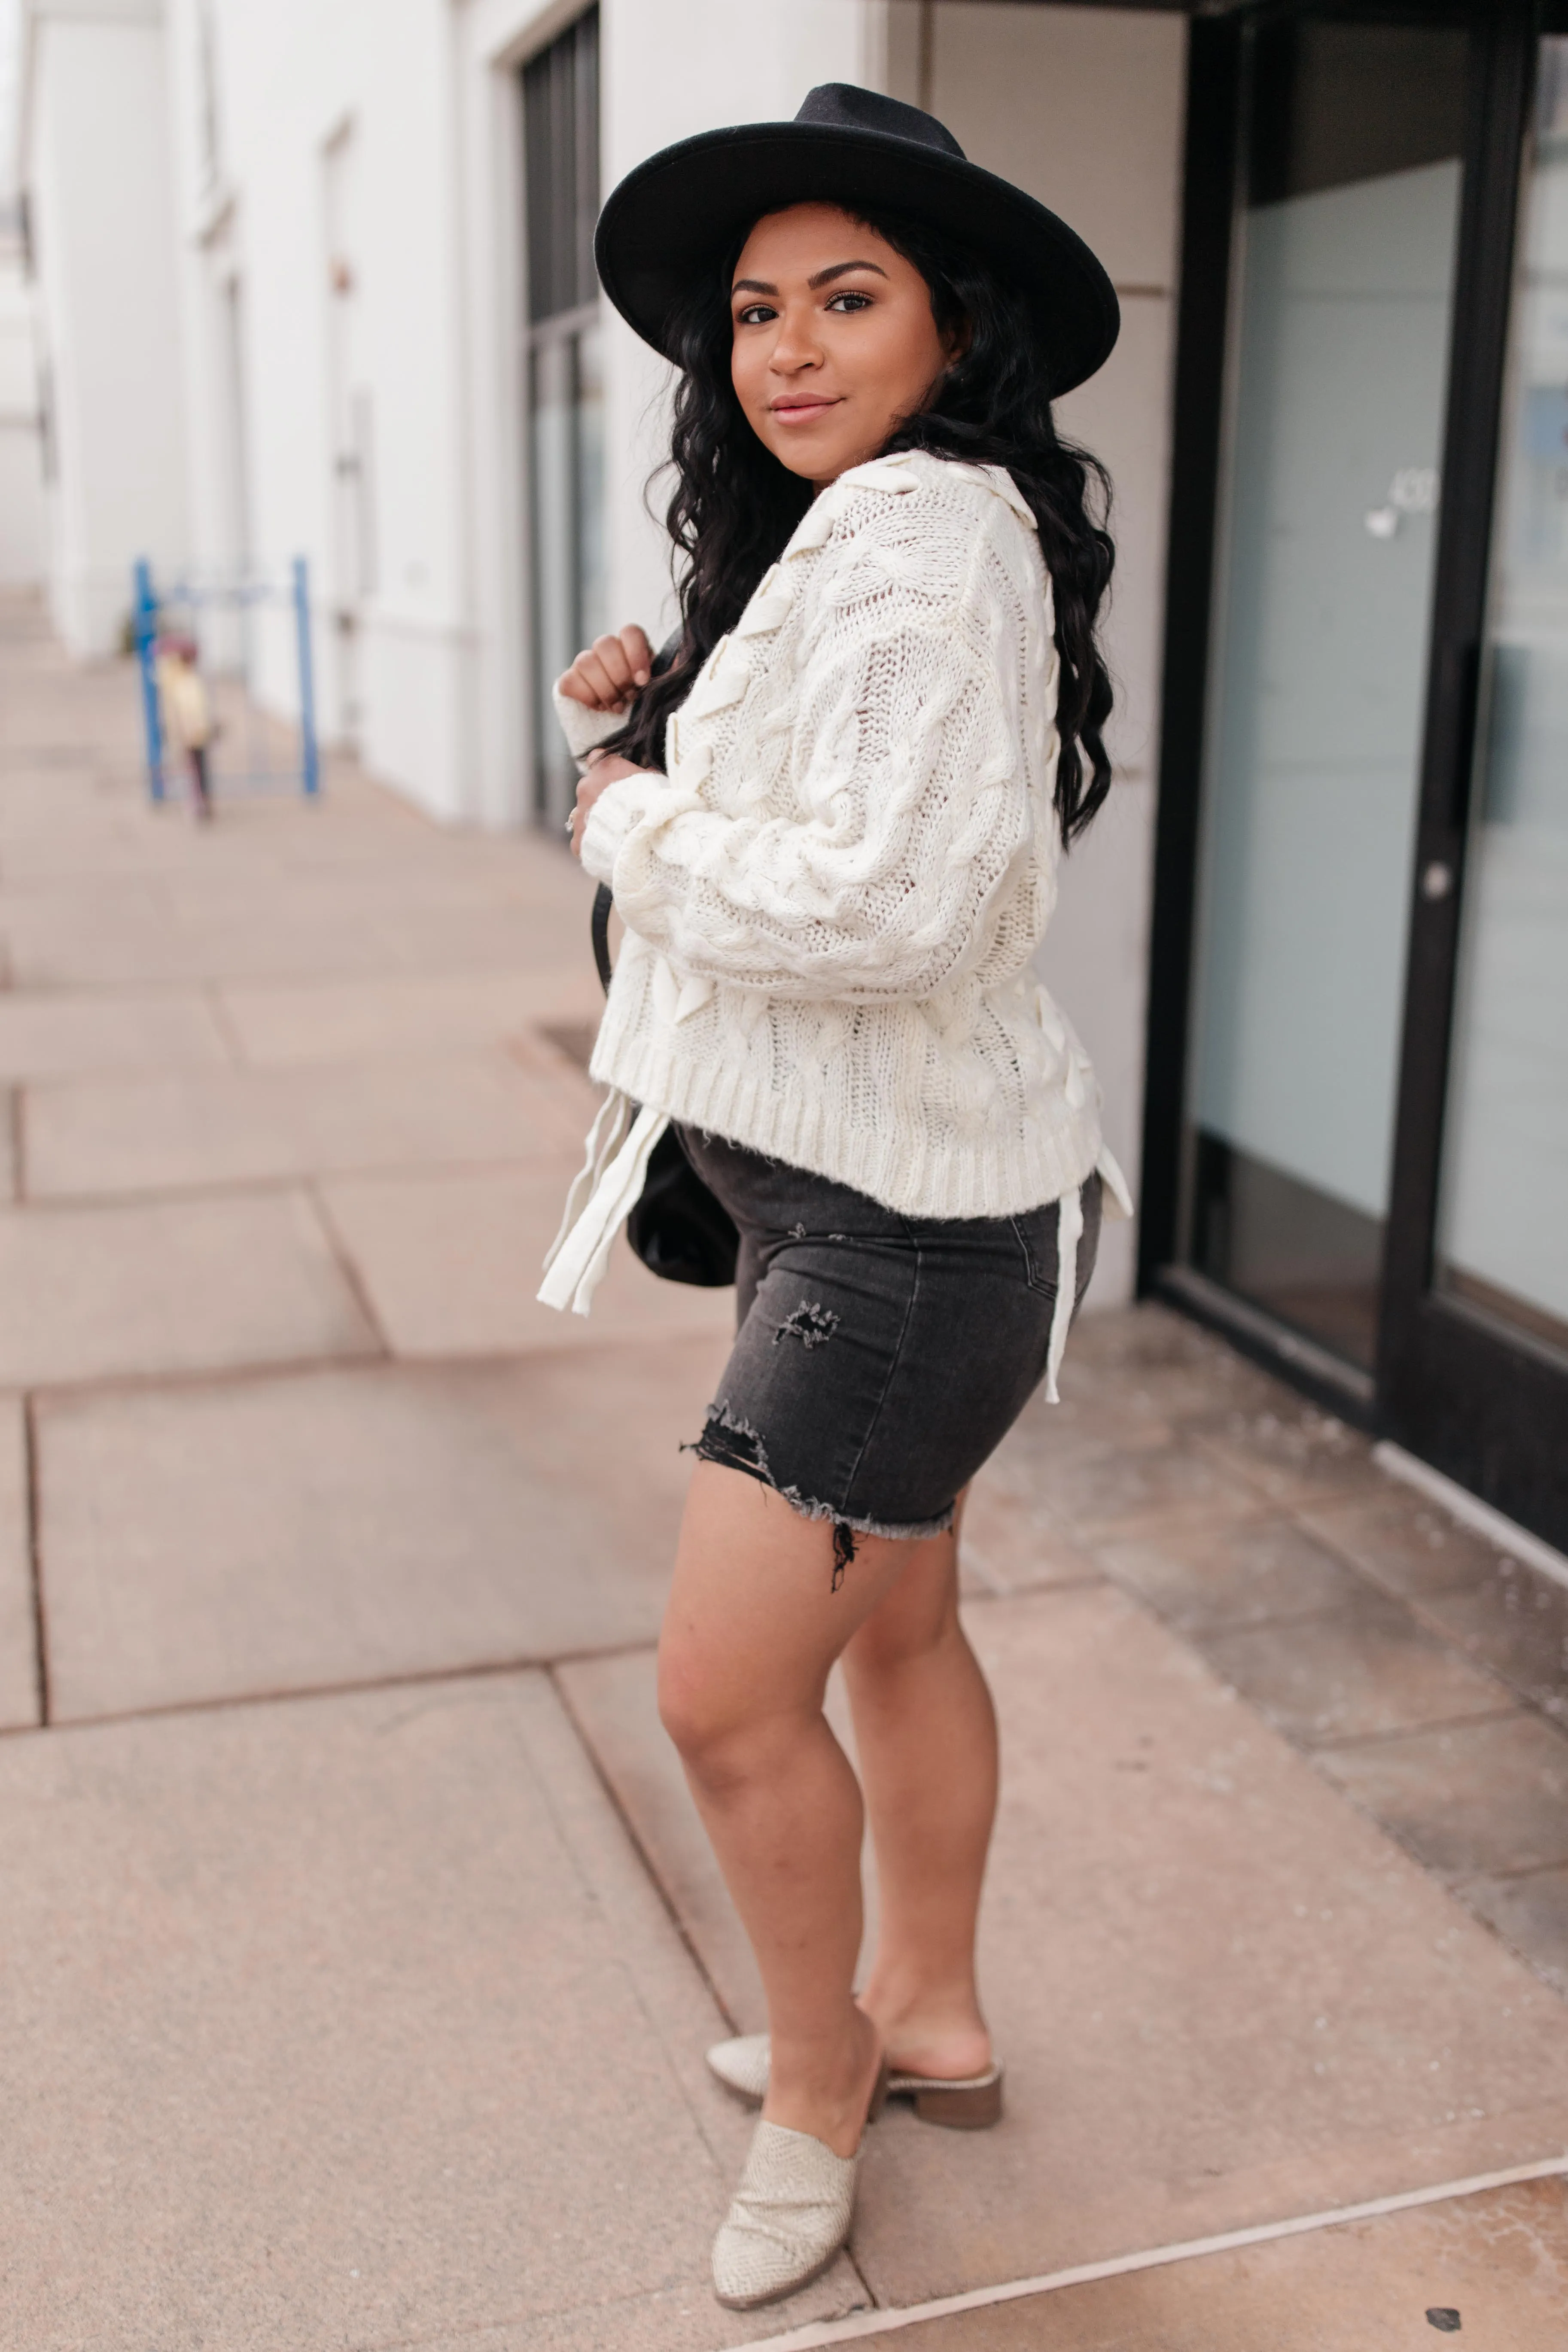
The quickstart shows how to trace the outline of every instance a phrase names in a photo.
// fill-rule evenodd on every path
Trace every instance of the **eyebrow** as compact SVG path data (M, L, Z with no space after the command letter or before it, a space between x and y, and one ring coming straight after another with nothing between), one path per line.
M810 290L816 290L838 278L854 270L868 270L886 278L889 274L872 260L859 259L842 262L819 271L807 279ZM775 296L779 289L773 282L747 278L735 280L731 289L732 296L743 291Z

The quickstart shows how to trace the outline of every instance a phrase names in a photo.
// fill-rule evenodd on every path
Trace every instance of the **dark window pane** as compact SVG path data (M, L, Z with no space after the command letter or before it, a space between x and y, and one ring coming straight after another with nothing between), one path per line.
M530 318L534 323L592 302L597 290L591 245L599 204L598 71L598 10L590 9L522 68Z
M598 10L591 7L522 69L530 328L529 436L534 798L538 816L558 824L574 795L576 775L551 704L550 685L580 649L605 626L603 506L603 404L592 242L599 204Z
M1254 65L1254 136L1250 156L1250 203L1266 204L1457 158L1462 152L1465 127L1468 36L1461 27L1307 22L1259 29Z

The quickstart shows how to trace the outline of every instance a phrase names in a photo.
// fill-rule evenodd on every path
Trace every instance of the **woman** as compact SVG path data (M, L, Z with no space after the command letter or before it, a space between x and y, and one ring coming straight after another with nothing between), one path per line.
M739 2308L787 2294L827 2264L847 2236L861 2133L886 2091L910 2093L927 2120L975 2126L1000 2115L1001 2077L976 1994L973 1937L998 1770L992 1703L957 1620L956 1537L963 1490L1043 1377L1048 1389L1096 1249L1102 1187L1125 1209L1086 1058L1029 968L1053 901L1055 860L1106 795L1109 686L1093 635L1112 550L1085 508L1100 468L1057 442L1049 401L1100 363L1117 333L1116 299L1095 258L1053 215L973 165L931 117L863 90L815 90L794 122L715 132L655 156L611 196L596 247L605 289L637 331L679 364L670 533L686 560L679 650L660 676L640 629L599 639L559 682L557 707L584 771L571 830L585 867L611 885L628 932L592 1066L612 1091L541 1296L582 1310L666 1121L740 1229L739 1339L700 1441L660 1649L660 1706L763 1973L772 2032L710 2053L720 2078L763 2106L747 2168L713 2251L719 2299ZM882 1898L879 1949L857 1999L863 1794L821 1711L828 1669L844 1659Z

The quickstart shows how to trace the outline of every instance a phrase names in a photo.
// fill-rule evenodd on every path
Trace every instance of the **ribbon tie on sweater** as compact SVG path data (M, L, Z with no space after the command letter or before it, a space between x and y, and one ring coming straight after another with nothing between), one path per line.
M625 1093L611 1090L588 1137L586 1160L569 1194L562 1225L544 1262L544 1279L537 1295L539 1303L587 1317L595 1293L605 1271L615 1238L640 1196L651 1154L668 1124L668 1116L645 1105L632 1119L632 1106Z

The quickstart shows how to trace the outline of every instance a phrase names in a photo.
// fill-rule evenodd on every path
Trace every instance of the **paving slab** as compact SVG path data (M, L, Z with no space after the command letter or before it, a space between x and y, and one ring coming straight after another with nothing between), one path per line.
M1030 1482L1014 1477L1011 1457L988 1463L977 1476L965 1502L960 1558L961 1584L964 1591L998 1592L1020 1591L1094 1580L1101 1573L1095 1555L1083 1544L1066 1535L1030 1491Z
M41 1208L0 1213L0 1386L23 1387L231 1369L237 1366L376 1353L379 1346L333 1255L319 1218L305 1195L287 1191L182 1202Z
M1321 1769L1436 1871L1458 1875L1520 1871L1568 1861L1568 1742L1550 1723L1516 1708L1496 1718L1324 1750L1315 1759Z
M1496 1573L1503 1555L1497 1547L1452 1518L1407 1486L1390 1481L1384 1493L1311 1507L1301 1514L1304 1523L1363 1574L1395 1595L1412 1600L1471 1585Z
M546 1081L502 1053L468 1053L251 1071L230 1069L71 1083L34 1089L27 1098L26 1149L29 1196L35 1199L100 1197L296 1178L343 1170L513 1160L573 1147L595 1113L591 1089Z
M410 1359L602 1347L617 1339L700 1333L727 1340L733 1329L734 1292L662 1282L642 1266L620 1237L589 1316L557 1312L536 1300L544 1258L559 1226L567 1195L582 1164L582 1148L509 1168L330 1181L321 1190L328 1214L395 1353Z
M997 1696L1004 1733L1004 1792L982 1936L983 1981L992 2024L1009 2069L1009 2116L998 2129L962 2145L896 2114L868 2156L856 2257L879 2297L907 2301L1458 2179L1560 2153L1568 2141L1568 2010L1454 1900L1349 1807L1168 1633L1119 1592L1089 1588L970 1605L966 1622Z
M1366 1738L1510 1711L1512 1701L1504 1685L1469 1664L1451 1646L1424 1631L1401 1605L1365 1590L1331 1615L1201 1633L1197 1637L1209 1662L1287 1735L1305 1744Z
M1497 1929L1507 1943L1526 1959L1558 1993L1568 1996L1568 1864L1509 1875L1461 1881L1458 1890L1466 1903Z
M216 1066L228 1061L227 1050L208 1001L196 992L125 992L109 996L0 996L0 1077L10 1081L83 1075L133 1067Z
M1174 1527L1207 1528L1257 1516L1259 1507L1257 1491L1228 1465L1212 1459L1188 1439L1122 1452L1098 1444L1087 1455L1058 1448L1050 1435L1036 1444L1026 1429L1005 1438L994 1459L997 1470L1044 1519L1083 1543L1110 1537L1163 1533Z
M1196 1431L1196 1443L1249 1483L1277 1507L1301 1508L1343 1499L1384 1494L1388 1477L1372 1459L1370 1442L1360 1433L1296 1397L1290 1402L1226 1413L1211 1426Z
M1296 1393L1203 1328L1154 1301L1144 1302L1137 1316L1095 1313L1090 1306L1076 1324L1068 1346L1062 1391L1065 1401L1071 1392L1177 1420L1213 1421L1248 1412L1290 1412L1300 1406Z
M252 897L242 912L194 906L177 921L156 893L149 888L126 900L109 891L97 899L81 891L14 893L0 903L0 925L10 948L14 984L29 989L141 987L158 982L292 981L426 970L463 970L558 963L567 942L553 929L503 904L426 908L384 912L380 919L354 921L342 907L299 908L285 890L270 908ZM574 928L570 945L574 955L584 952Z
M1550 2180L1496 2190L1032 2297L910 2327L896 2336L903 2352L1426 2352L1455 2333L1475 2352L1561 2352L1568 2298L1568 2189Z
M865 2300L847 2262L779 2315L724 2315L707 2288L708 2248L743 2153L749 2126L700 2066L719 2017L542 1676L525 1675L16 1738L0 1743L0 2056L7 2127L0 2141L0 2231L7 2253L1 2342L18 2352L205 2344L247 2352L493 2340L657 2352L706 2352Z
M1543 1712L1568 1724L1568 1589L1532 1568L1504 1557L1467 1588L1429 1594L1420 1604L1424 1619L1475 1659L1483 1662Z
M0 1730L37 1724L39 1718L35 1612L30 1545L25 1417L22 1399L0 1396Z
M331 982L307 988L229 988L221 992L225 1013L247 1061L258 1066L351 1059L381 1054L404 1055L503 1041L537 1023L596 1019L603 998L589 959L535 971L440 973L364 982Z
M39 1407L40 1554L55 1714L62 1719L545 1659L656 1638L689 1468L679 1444L696 1433L722 1356L709 1341L688 1339L466 1368L380 1367L51 1401Z
M865 2165L856 2258L881 2300L907 2303L1550 2157L1568 2143L1568 2009L1443 1889L1354 1811L1178 1641L1118 1591L1090 1586L969 1603L965 1622L996 1693L1003 1727L1004 1789L982 1932L983 1992L1008 2074L1008 2115L993 2134L945 2135L895 2111L872 2138ZM706 1965L745 2024L755 2022L723 1891L689 1822L679 1770L632 1662L595 1662L563 1674L568 1697Z
M1366 1594L1364 1581L1331 1549L1290 1520L1271 1515L1226 1527L1162 1531L1139 1541L1113 1541L1099 1546L1097 1556L1104 1569L1181 1629L1239 1626L1313 1616L1357 1602Z

